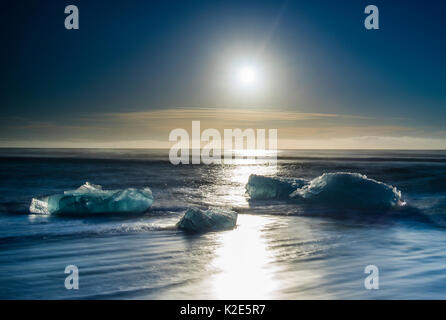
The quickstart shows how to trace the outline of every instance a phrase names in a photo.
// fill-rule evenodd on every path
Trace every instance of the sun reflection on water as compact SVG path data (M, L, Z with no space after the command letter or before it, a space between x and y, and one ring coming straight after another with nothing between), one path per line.
M268 247L268 243L263 231L271 218L266 217L240 214L238 218L237 227L233 230L223 232L215 234L217 245L214 258L210 264L213 274L210 279L210 293L212 299L273 299L278 291L279 283L274 277L279 271L273 254ZM231 165L222 166L219 176L223 183L219 183L217 188L213 190L211 198L231 207L241 207L249 205L245 194L245 186L251 174L266 175L276 175L278 166L261 164L250 159L237 159L238 162Z
M216 272L211 279L211 291L214 299L273 299L278 288L278 284L273 275L277 273L277 268L274 262L274 257L268 249L267 241L262 235L261 230L265 223L265 217L259 217L248 215L239 215L238 228L217 234L219 245L215 253L215 257L211 264Z
M234 207L245 207L248 205L247 198L245 194L245 187L251 174L266 175L273 175L277 173L277 168L276 166L244 164L234 165L222 166L216 178L219 182L215 184L212 188L207 189L207 197L211 203Z

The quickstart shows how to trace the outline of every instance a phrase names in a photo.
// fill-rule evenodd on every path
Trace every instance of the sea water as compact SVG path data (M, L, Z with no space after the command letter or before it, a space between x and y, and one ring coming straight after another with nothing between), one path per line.
M171 165L166 150L18 149L1 149L0 157L0 299L252 299L429 299L446 297L446 151L279 151L277 167L257 164L249 159L228 165ZM388 208L351 205L348 192L335 197L339 202L320 200L308 202L290 201L286 199L250 199L245 187L251 174L297 181L312 181L326 173L356 173L400 191L404 206ZM138 215L63 216L31 213L29 209L33 198L40 198L76 189L87 182L111 190L139 189L150 188L154 199L150 210ZM238 212L237 226L230 230L191 234L177 229L176 224L190 207L205 209L215 207ZM364 285L365 267L373 264L379 269L379 290L368 290ZM66 290L64 283L67 276L64 272L67 265L76 265L79 271L79 290ZM357 190L366 203L375 203L380 192ZM341 182L336 188L347 186Z

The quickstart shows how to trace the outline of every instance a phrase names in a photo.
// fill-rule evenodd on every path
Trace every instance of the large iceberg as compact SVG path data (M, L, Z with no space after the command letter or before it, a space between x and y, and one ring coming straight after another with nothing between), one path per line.
M177 227L182 230L189 232L199 233L202 232L222 230L231 229L235 227L237 220L238 213L232 211L214 208L214 209L203 210L196 208L189 208L181 219L177 224Z
M364 175L358 173L340 172L334 173L326 173L312 180L307 181L300 179L289 179L266 177L251 175L246 186L247 191L252 199L284 199L302 203L310 203L322 205L337 206L345 208L358 208L383 209L400 206L405 204L401 197L401 193L397 188L379 181L371 179ZM292 181L287 184L286 181Z
M41 198L33 198L29 209L31 213L42 214L72 215L111 214L138 213L142 213L148 210L151 206L153 202L152 192L149 188L139 189L131 188L120 190L103 190L101 186L92 184L87 182L76 190L66 191L61 194L56 194Z
M288 199L291 193L298 188L303 186L307 181L303 179L286 178L263 176L253 174L249 176L248 182L246 186L246 191L251 199L261 200L259 199Z

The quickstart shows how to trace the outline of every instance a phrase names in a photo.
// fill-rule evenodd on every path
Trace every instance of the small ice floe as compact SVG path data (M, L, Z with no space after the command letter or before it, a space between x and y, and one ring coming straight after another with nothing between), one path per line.
M274 177L264 176L252 174L249 178L248 182L246 186L246 191L251 199L263 200L268 199L288 199L291 193L298 188L303 186L307 181L303 179L288 178Z
M147 188L140 189L130 188L119 190L103 190L101 186L92 184L87 182L76 190L66 191L62 193L39 198L33 198L29 209L31 213L40 214L69 215L117 214L138 213L143 213L149 209L153 202L153 198L151 190Z
M236 224L238 214L233 211L214 208L213 209L203 210L196 208L189 208L181 219L177 224L178 229L184 230L184 231L197 233L230 229L234 228Z

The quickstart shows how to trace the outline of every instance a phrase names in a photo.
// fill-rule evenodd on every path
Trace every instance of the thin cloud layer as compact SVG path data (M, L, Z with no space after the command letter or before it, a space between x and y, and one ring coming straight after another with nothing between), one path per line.
M183 128L190 132L192 120L200 120L201 129L213 128L222 131L229 128L278 129L278 148L294 149L323 148L358 148L437 149L446 147L445 132L429 132L429 136L421 129L397 125L382 125L380 121L355 115L312 113L272 110L246 110L201 108L175 109L169 109L137 112L111 113L83 115L60 122L42 121L35 121L24 118L3 119L0 135L0 146L7 147L21 146L26 147L73 147L136 148L169 148L172 144L168 139L170 131L176 128Z

